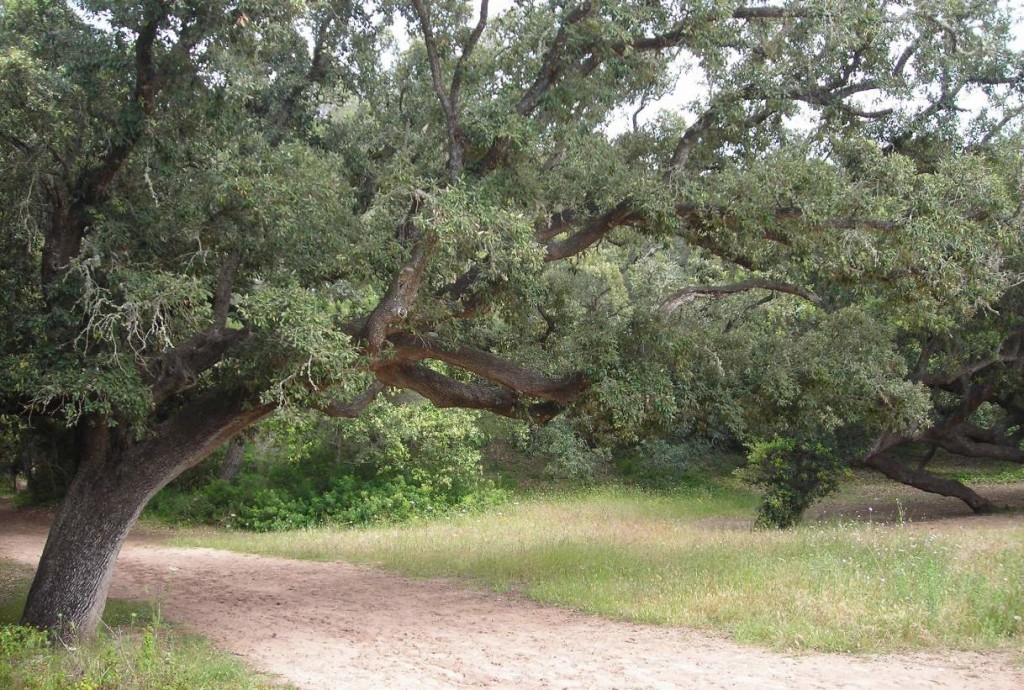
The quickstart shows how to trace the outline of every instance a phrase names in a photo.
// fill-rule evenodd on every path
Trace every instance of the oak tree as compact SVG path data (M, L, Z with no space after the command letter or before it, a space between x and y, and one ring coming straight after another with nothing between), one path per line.
M791 0L787 2L571 0L519 1L501 12L455 0L217 0L7 0L0 8L0 360L0 412L30 425L58 419L68 430L77 471L57 514L28 599L23 622L71 635L95 629L122 541L149 498L167 482L282 405L306 406L334 416L357 416L386 386L414 390L437 406L472 408L543 423L569 407L597 427L626 439L682 417L707 425L714 409L738 426L773 421L716 403L714 391L743 390L744 380L724 381L718 334L750 333L746 388L785 424L857 428L880 440L867 457L877 467L898 438L975 444L1016 439L1021 397L1014 380L974 390L1021 360L1013 272L1020 269L1020 135L1022 58L1012 47L1012 17L991 0ZM968 426L965 414L978 398L1004 409L993 427ZM646 107L669 93L676 97L658 114Z

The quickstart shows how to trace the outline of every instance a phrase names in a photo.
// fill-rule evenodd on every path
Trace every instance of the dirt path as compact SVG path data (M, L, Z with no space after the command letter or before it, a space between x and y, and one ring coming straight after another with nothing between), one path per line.
M282 560L204 549L169 548L137 534L130 539L119 560L111 596L158 601L166 619L182 623L248 660L254 666L304 688L661 688L838 689L985 688L989 690L1024 688L1024 673L1008 655L959 654L864 657L777 654L698 632L616 622L466 588L445 580L412 580L365 567ZM46 516L0 509L0 556L35 565L45 538Z

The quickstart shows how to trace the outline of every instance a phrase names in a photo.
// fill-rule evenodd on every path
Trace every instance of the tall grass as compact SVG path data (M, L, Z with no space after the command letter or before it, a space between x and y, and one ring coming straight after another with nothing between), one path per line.
M356 529L319 529L273 534L196 531L176 542L293 558L371 563L410 575L465 578L500 590L514 590L536 600L624 619L725 631L740 640L787 648L866 652L948 648L980 650L1018 645L1024 637L1024 526L999 522L969 530L935 534L913 526L837 524L805 527L786 532L753 531L748 525L755 499L747 494L727 492L678 497L650 495L632 491L600 489L573 495L535 498L482 514L403 526Z
M285 688L266 677L254 674L229 654L215 650L201 638L184 634L162 623L157 612L145 605L111 600L104 611L102 628L96 638L69 646L52 643L44 633L15 624L23 608L31 571L18 565L0 560L0 687L24 690L146 690L166 688L224 690L255 688Z

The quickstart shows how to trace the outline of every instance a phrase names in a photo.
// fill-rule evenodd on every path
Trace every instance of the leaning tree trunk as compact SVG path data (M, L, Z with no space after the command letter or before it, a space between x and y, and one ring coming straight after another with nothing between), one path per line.
M864 459L863 464L874 469L889 478L927 492L960 499L976 513L983 514L995 512L996 505L957 480L940 477L919 468L915 469L908 467L894 458L880 454L874 454Z
M141 442L132 441L130 433L110 428L106 419L95 416L81 421L78 448L81 459L79 469L59 509L38 566L21 623L48 630L65 639L94 633L103 611L117 556L129 531L152 496L181 472L197 464L223 443L274 409L267 405L246 406L238 399L210 396L192 402L168 420L156 426L151 435Z

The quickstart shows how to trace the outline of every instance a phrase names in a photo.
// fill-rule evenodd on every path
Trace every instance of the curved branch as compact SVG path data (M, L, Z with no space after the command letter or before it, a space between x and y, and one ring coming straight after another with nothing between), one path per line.
M447 350L434 339L406 333L389 334L388 340L395 346L399 359L405 361L416 361L424 359L434 359L470 372L524 395L565 405L575 400L586 385L582 375L576 374L554 379L517 365L494 354L468 347Z
M549 402L527 405L520 394L506 388L484 384L470 384L461 382L422 366L410 364L393 364L375 369L375 374L379 380L389 385L415 391L440 408L456 407L470 409L480 409L511 418L520 418L524 413L538 423L544 423L558 414L564 408L556 403Z
M898 482L932 493L960 499L976 513L982 514L994 512L996 508L992 502L958 481L937 476L924 470L909 468L894 458L880 454L870 455L863 460L863 464Z

